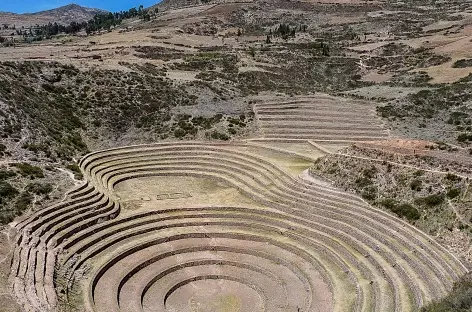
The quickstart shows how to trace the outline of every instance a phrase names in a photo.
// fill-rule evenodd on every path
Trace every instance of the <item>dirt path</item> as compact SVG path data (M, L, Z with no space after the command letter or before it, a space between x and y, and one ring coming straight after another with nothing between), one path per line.
M18 141L14 148L14 152L15 151L21 146L23 142L29 138L29 135L28 134L24 136L21 136L23 137L19 140L21 141Z
M456 208L448 198L447 201L447 202L449 206L455 214L456 216L462 224L470 226L472 226L472 223L471 223L464 219L464 217L458 212Z
M56 169L68 175L71 180L72 180L75 186L79 185L84 181L78 180L76 179L73 172L66 170L67 169L57 167Z
M1 229L0 234L0 311L17 312L21 311L20 307L16 303L15 298L11 291L10 286L9 279L8 281L10 270L10 263L14 250L14 246L11 245L12 241L10 235L11 235L9 226L6 226Z
M327 182L316 178L309 174L309 169L307 169L300 173L299 178L310 183L310 184L314 184L322 186L331 188L332 186L331 184Z
M3 258L0 259L0 265L2 265L9 257L13 250L11 245L9 243L9 247L8 250L3 257ZM6 242L10 242L10 234L8 230L7 229L3 229L0 233L1 235L6 237Z

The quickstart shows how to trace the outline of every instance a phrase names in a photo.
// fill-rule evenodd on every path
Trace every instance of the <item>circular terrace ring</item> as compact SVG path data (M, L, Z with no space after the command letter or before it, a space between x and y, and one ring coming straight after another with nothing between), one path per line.
M264 291L255 285L249 284L245 280L230 276L220 275L203 275L190 278L175 285L166 293L164 303L166 311L199 312L209 312L226 311L230 312L243 311L248 311L261 312L268 311L267 306L268 302L275 302L274 298L268 298Z
M299 308L308 311L317 311L313 304L322 304L330 306L332 294L315 269L308 265L302 258L288 250L262 242L254 242L254 246L244 248L249 244L246 240L200 238L196 239L190 237L173 243L164 243L123 257L119 255L109 260L101 274L96 275L95 286L93 290L93 305L96 311L206 311L211 311L210 306L229 305L225 311L231 311L232 307L239 307L237 311L287 311ZM219 294L215 300L206 298L205 291ZM201 285L209 288L202 292ZM113 303L113 297L118 299ZM200 309L194 310L197 305Z

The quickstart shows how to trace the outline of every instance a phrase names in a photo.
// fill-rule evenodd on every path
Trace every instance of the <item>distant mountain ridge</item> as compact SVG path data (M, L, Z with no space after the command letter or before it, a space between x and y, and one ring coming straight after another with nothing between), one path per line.
M10 28L14 26L19 27L23 26L26 27L38 24L40 25L57 22L59 24L68 24L73 21L77 22L81 22L89 20L95 15L99 13L108 12L100 9L83 7L76 4L70 4L68 5L49 10L32 13L19 14L7 12L0 12L0 26L8 25Z

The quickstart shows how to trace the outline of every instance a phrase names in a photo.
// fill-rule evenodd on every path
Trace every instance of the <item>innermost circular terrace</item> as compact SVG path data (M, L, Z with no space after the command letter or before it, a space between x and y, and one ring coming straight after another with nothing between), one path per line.
M205 276L200 279L189 281L173 291L166 300L166 308L168 311L191 312L218 312L222 311L235 312L261 312L266 311L263 295L258 293L254 286L241 283L237 281L224 279L214 276Z
M210 206L226 205L227 206L261 206L249 197L242 194L234 187L223 181L216 181L209 178L204 178L185 176L167 175L169 176L153 176L126 180L119 183L115 186L115 192L123 206L122 215L133 213L140 211L148 211L178 207L184 207L197 205Z

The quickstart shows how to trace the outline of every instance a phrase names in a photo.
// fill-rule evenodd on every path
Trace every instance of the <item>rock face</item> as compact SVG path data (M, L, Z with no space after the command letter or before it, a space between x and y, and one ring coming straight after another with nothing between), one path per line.
M76 4L71 4L50 10L33 13L19 14L4 12L0 12L0 24L4 24L10 27L14 26L19 27L23 26L26 27L38 24L44 24L57 22L59 24L68 24L73 21L77 22L81 22L89 20L95 15L106 11L94 8L83 7Z

